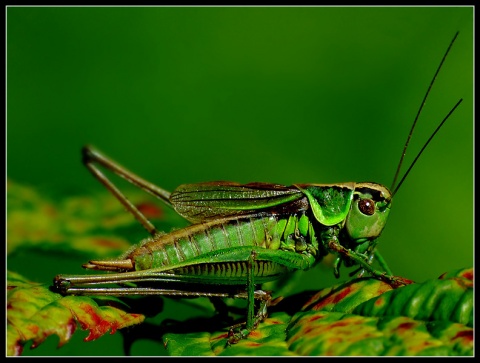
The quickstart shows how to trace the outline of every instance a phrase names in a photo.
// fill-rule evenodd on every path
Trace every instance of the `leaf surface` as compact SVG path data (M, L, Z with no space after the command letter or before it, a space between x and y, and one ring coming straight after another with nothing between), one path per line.
M21 355L24 346L28 341L32 341L32 348L36 347L51 335L57 335L59 339L59 346L67 343L79 324L82 330L88 330L88 336L83 340L88 341L97 339L109 331L112 335L118 329L141 323L144 319L144 315L127 313L123 310L113 306L99 306L92 298L73 296L63 297L59 294L50 291L46 285L30 283L17 274L8 272L7 279L7 355Z

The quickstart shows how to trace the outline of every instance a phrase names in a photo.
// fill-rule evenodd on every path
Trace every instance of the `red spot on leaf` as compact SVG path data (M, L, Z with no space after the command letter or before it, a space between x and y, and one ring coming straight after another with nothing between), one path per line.
M78 317L83 329L89 329L89 335L83 341L91 341L96 339L106 333L112 326L112 324L105 320L101 318L89 304L83 304L79 307L93 320L89 323L81 320L81 317Z
M310 333L313 329L313 327L309 326L308 326L303 329L303 333L306 334Z
M384 298L381 297L377 299L374 304L376 306L380 306L384 304Z
M469 280L464 278L459 277L455 277L450 280L452 280L460 287L463 289L473 288L473 280Z
M38 325L28 325L27 329L33 333L33 335L37 335L37 334L39 330L39 329Z
M253 342L249 342L245 345L253 347L260 346L261 344L262 343Z
M250 332L249 336L254 337L260 337L262 336L261 333L260 333L257 331L253 331L251 332Z
M344 299L347 295L349 295L352 290L351 286L348 286L345 288L337 294L336 295L333 301L333 303L337 303Z
M343 320L339 321L338 321L331 324L330 325L331 328L340 327L345 326L352 325L352 321L348 321Z
M312 307L312 310L320 310L324 308L326 306L339 303L341 301L350 294L353 290L351 286L348 286L343 289L333 294L327 296L320 300L317 304Z
M339 337L332 337L328 339L329 345L334 345L334 344L343 342L344 339Z
M465 278L469 280L473 281L474 277L473 276L473 270L471 269L466 271L461 275L464 279Z
M138 205L137 206L140 212L144 214L146 218L155 218L160 219L163 215L163 210L158 206L152 203L146 202Z
M465 338L466 340L473 341L473 330L465 330L457 333L453 339L461 338Z
M100 321L100 318L96 312L95 314L95 312L91 306L87 304L81 304L80 307L84 312L91 316L94 321Z
M413 328L415 325L415 323L411 322L407 322L400 324L398 327L398 329L405 329L405 330Z
M105 334L110 328L111 324L106 321L102 321L97 325L95 325L90 328L89 334L84 340L85 342L94 340Z

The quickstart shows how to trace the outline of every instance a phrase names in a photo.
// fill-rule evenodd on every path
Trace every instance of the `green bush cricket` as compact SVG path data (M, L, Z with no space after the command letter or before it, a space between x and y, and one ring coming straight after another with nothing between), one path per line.
M181 185L171 193L139 177L91 147L83 147L83 162L90 171L135 217L152 236L117 260L89 261L83 268L107 271L112 273L93 275L57 275L54 280L54 287L64 295L166 295L192 297L197 296L242 298L247 300L247 312L246 323L234 326L240 330L235 334L232 327L229 344L248 336L267 315L267 307L275 303L268 292L258 289L256 285L275 280L292 271L309 269L329 253L335 254L334 273L338 278L341 262L346 266L358 266L359 276L367 273L394 286L403 286L411 281L393 275L376 247L377 241L387 221L393 198L425 148L463 99L460 99L432 134L398 183L397 180L410 139L429 92L458 34L452 40L428 88L414 121L403 150L391 188L373 182L326 184L296 184L289 186L267 183L241 184L223 181ZM192 224L185 228L161 234L136 206L99 170L97 163L163 201ZM382 270L373 269L372 264L375 257ZM255 314L255 300L259 300L260 304Z

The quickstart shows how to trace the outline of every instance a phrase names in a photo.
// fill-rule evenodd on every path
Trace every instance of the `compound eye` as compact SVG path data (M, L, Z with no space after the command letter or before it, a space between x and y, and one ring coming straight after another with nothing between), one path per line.
M375 212L375 204L373 200L371 199L361 199L358 203L359 210L364 214L369 216L374 214Z

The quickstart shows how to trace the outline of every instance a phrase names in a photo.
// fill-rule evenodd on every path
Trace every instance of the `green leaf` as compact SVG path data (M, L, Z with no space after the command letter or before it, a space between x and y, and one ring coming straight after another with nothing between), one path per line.
M288 339L289 348L300 355L353 356L392 356L438 355L442 356L473 355L473 330L462 325L449 322L436 322L428 323L401 316L390 316L382 318L368 317L357 315L323 311L310 311L297 316L289 330ZM437 325L443 326L443 330L436 329Z
M364 356L395 355L473 355L473 281L460 276L473 276L473 269L458 271L452 274L443 275L441 279L428 281L420 284L412 284L397 289L385 288L384 283L372 279L358 280L320 291L305 305L303 310L295 315L289 325L287 336L289 347L300 355L360 355Z
M338 285L323 289L318 292L309 299L303 307L302 310L321 310L346 312L350 313L353 309L361 303L393 289L392 286L382 281L370 278L365 278L363 279L357 279Z
M473 280L462 277L447 277L443 274L441 279L427 281L423 283L409 285L402 288L386 292L376 299L372 299L356 307L353 312L365 316L404 316L423 321L449 321L459 323L471 327L473 326ZM473 269L460 270L462 274L464 273L473 276Z
M7 283L7 355L20 355L25 344L31 340L33 348L37 347L49 336L54 334L59 337L59 347L68 342L75 331L78 323L83 330L88 330L90 334L83 340L88 341L96 339L109 331L112 335L118 329L137 324L144 320L144 316L140 314L130 314L121 309L111 306L100 306L92 299L85 297L77 297L71 296L63 297L59 294L51 292L46 286L29 282L17 274L8 272Z

